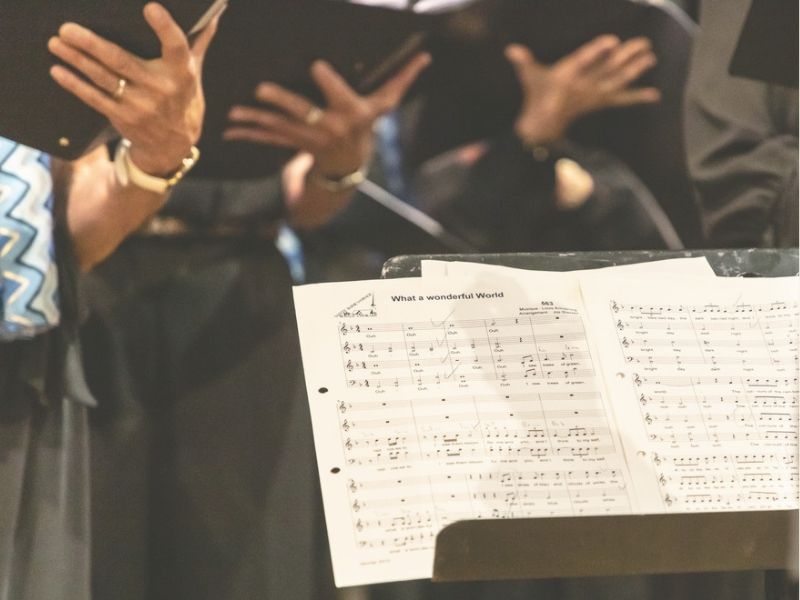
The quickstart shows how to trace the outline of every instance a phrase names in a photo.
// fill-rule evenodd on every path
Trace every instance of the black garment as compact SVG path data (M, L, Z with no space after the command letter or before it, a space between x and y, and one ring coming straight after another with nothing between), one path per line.
M272 239L241 238L216 239L200 237L193 239L132 238L94 272L85 285L92 313L82 333L88 378L100 404L92 417L93 590L97 599L239 600L324 598L331 586L329 566L314 557L328 558L321 531L321 511L307 405L303 387L289 272ZM258 221L272 189L271 184L188 183L176 191L168 212L194 218L201 212L219 221L242 208L239 199L260 198Z
M59 271L59 292L62 321L59 327L33 339L0 344L0 600L89 600L89 557L90 541L87 407L93 403L83 381L75 337L77 319L76 268L66 227L66 197L58 196L54 205L56 257Z
M469 241L481 252L566 251L653 249L664 247L651 219L637 198L637 192L644 187L630 169L606 152L591 149L575 143L564 143L545 160L536 160L531 151L523 147L516 136L510 133L489 143L486 152L473 166L451 169L450 178L456 182L448 194L420 191L422 207L455 234ZM595 184L594 192L583 205L573 211L557 208L555 197L555 163L558 158L571 158L591 174ZM430 190L431 180L442 179L442 172L418 177L417 188Z
M57 403L53 401L46 407L37 402L35 392L16 377L24 355L6 345L0 348L0 597L4 600L89 600L90 533L89 520L88 428L85 401L70 394ZM72 372L80 378L80 370Z
M686 97L686 130L689 164L702 206L705 233L710 244L715 247L795 246L798 242L798 95L796 90L728 75L729 65L750 4L750 0L705 0L701 6L701 29L695 47Z
M430 161L411 177L414 205L441 223L446 230L465 242L475 252L523 252L654 249L664 248L665 244L639 197L640 191L653 197L633 172L610 154L574 143L566 143L546 160L536 160L531 152L511 133L487 143L485 153L475 163L463 162L458 150ZM332 281L374 278L380 275L382 264L390 257L405 254L441 254L465 251L434 240L361 194L357 194L350 206L326 227L304 236L309 281ZM595 191L584 205L575 210L562 210L555 205L555 160L562 157L574 159L593 176ZM370 172L370 178L380 184L383 180L379 160Z

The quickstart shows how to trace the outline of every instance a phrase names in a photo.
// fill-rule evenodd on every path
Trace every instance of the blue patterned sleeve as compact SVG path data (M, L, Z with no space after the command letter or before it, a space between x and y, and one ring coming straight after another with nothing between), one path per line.
M53 208L53 182L48 155L0 137L0 341L30 338L56 327L60 320L58 293L58 270L55 262Z

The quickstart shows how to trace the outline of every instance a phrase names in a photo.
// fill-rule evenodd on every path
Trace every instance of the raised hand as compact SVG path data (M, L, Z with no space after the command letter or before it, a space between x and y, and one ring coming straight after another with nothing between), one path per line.
M416 56L398 73L372 94L361 96L325 61L317 61L312 66L310 75L323 93L326 103L324 108L316 106L308 99L275 84L266 82L259 85L254 97L266 107L235 106L230 113L231 126L223 133L225 139L285 147L307 152L313 155L315 171L326 176L339 177L355 171L367 163L373 149L372 127L376 119L395 108L419 74L430 63L430 55L422 53Z
M218 19L214 19L192 44L164 7L150 2L144 9L144 17L161 42L161 56L153 60L142 59L75 23L65 23L48 44L49 50L75 71L56 64L51 69L51 75L56 82L96 111L104 115L121 135L131 141L131 159L142 170L152 175L163 176L174 172L200 138L205 109L201 80L203 59L216 31Z
M538 62L527 47L515 44L506 47L506 56L514 67L524 95L523 106L516 122L516 132L521 139L530 144L548 144L560 139L572 123L580 117L597 110L660 101L660 92L654 88L634 88L630 85L657 62L649 41L642 37L630 39L624 43L614 36L607 35L596 38L550 66Z

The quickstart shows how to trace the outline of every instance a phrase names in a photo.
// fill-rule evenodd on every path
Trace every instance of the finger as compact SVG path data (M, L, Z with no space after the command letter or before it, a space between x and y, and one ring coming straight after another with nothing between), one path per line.
M65 63L86 77L99 88L109 94L113 94L119 84L120 78L93 59L74 48L57 37L52 37L48 42L48 49Z
M427 53L420 53L413 58L394 76L374 93L369 96L368 101L378 116L394 110L401 101L411 86L417 79L422 71L429 66L432 60L431 55Z
M615 74L618 70L622 69L631 62L645 55L650 55L654 56L652 52L652 46L649 39L642 37L629 40L622 44L611 52L607 60L602 64L603 74Z
M297 125L304 127L307 131L326 132L333 138L341 138L347 135L352 123L350 116L346 114L335 115L329 110L323 111L320 119L312 123L308 122L307 118L312 110L318 107L305 98L275 84L269 83L262 83L257 90L256 97L261 101L280 109L295 120ZM275 113L238 105L232 109L228 117L235 121L246 121L251 117L258 120L260 112L262 120L264 113L278 117ZM275 123L271 120L270 125Z
M120 105L105 93L89 83L85 81L64 67L56 65L50 69L50 75L59 85L82 101L87 105L111 120L115 120L120 114Z
M261 102L268 104L280 109L297 120L304 121L315 105L307 99L276 84L265 82L256 87L255 98Z
M649 87L649 88L628 89L619 92L612 97L609 104L615 107L623 107L641 104L651 104L661 101L661 93L657 88Z
M183 65L187 62L190 56L190 47L186 36L166 9L158 3L150 2L145 6L143 11L145 19L161 42L162 56L168 63Z
M650 52L646 52L639 55L630 61L625 65L619 68L612 74L606 78L605 85L610 89L621 89L626 87L636 80L644 73L655 65L657 61L655 55Z
M532 52L528 47L521 44L509 44L505 49L505 56L515 67L518 66L523 67L538 64Z
M312 64L311 73L313 79L323 93L329 106L336 107L352 107L359 103L361 99L359 96L341 76L326 61L318 60Z
M68 23L61 26L59 36L63 41L79 51L91 57L97 62L118 75L132 81L141 81L146 79L147 73L140 59L117 45L104 39L82 26L72 23Z
M324 145L324 132L318 128L301 123L278 113L242 106L236 106L229 113L230 120L236 125L249 124L254 124L273 133L284 136L295 141L298 147L310 149L316 149Z
M256 127L232 127L227 129L223 133L223 139L227 141L238 141L254 143L271 146L275 146L287 148L298 149L296 142L285 136L280 135L273 132Z
M505 50L505 55L514 69L518 80L520 84L524 84L533 70L542 66L537 61L529 48L520 44L509 44Z
M619 46L620 40L616 36L610 35L603 35L596 38L580 47L572 53L561 59L556 63L557 67L566 70L575 74L583 73L597 66L598 63L607 59L609 53Z
M191 47L191 51L201 70L204 59L208 49L215 36L218 29L221 14L217 14L195 39Z

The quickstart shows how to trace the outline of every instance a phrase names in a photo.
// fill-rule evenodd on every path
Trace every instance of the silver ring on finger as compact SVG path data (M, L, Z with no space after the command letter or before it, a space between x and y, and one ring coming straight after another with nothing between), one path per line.
M116 88L112 94L112 99L119 101L121 100L125 92L128 85L128 81L124 78L119 78L118 83Z
M317 124L322 118L324 114L322 109L317 106L312 106L304 118L305 123L312 126Z

